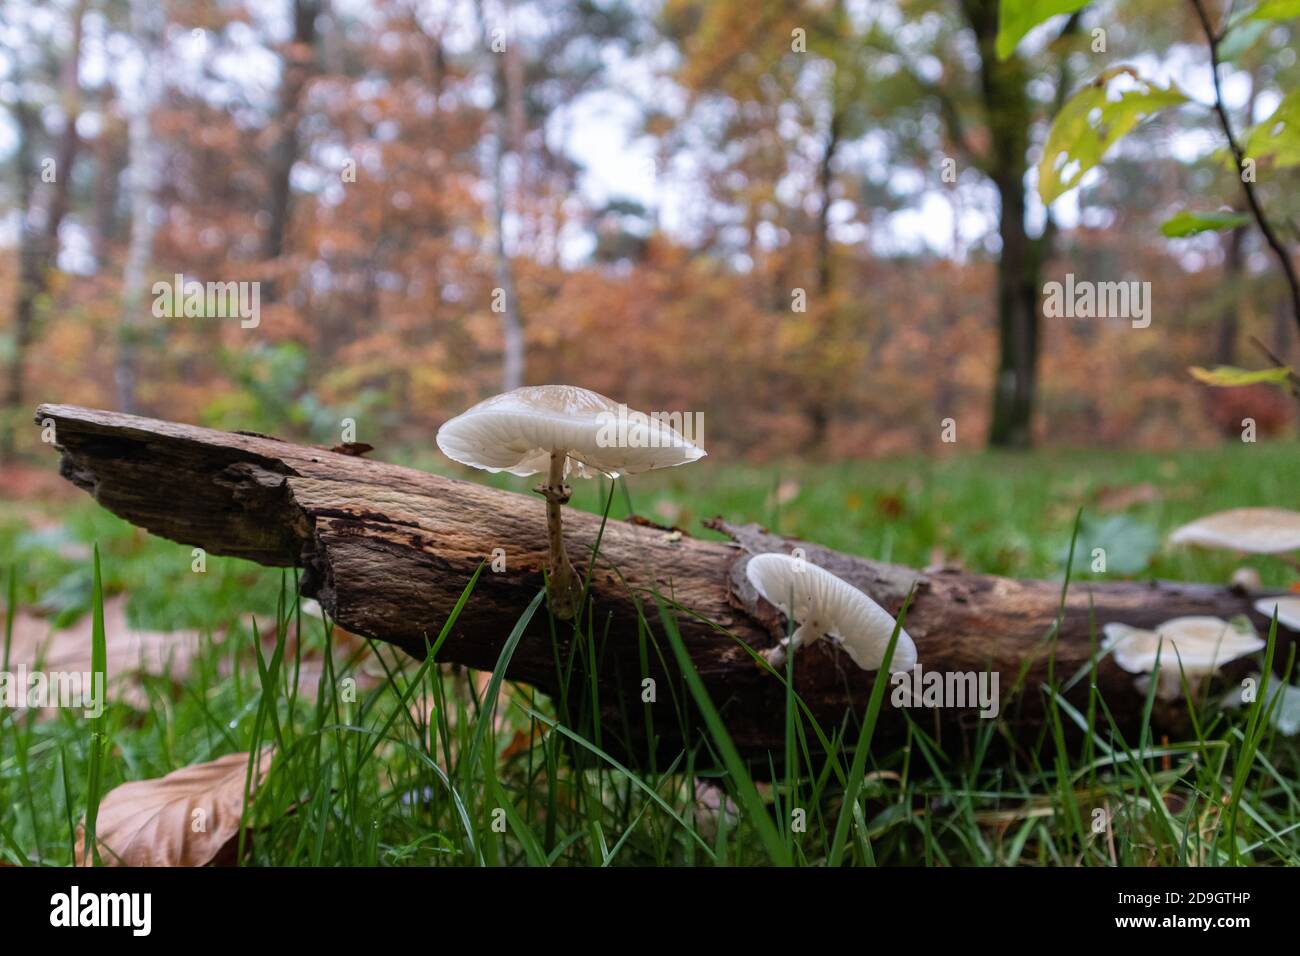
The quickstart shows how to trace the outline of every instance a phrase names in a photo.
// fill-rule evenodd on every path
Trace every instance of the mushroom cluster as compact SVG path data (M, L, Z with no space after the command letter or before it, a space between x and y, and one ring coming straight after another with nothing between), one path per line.
M474 468L523 476L545 472L548 478L534 490L546 499L549 546L548 598L555 617L569 620L579 611L583 596L582 583L568 556L563 535L562 506L570 501L571 489L565 480L572 474L585 479L599 473L613 478L696 461L707 453L660 418L633 411L596 392L575 386L548 385L519 388L484 400L443 425L437 433L437 446L452 460ZM792 637L764 655L774 666L783 663L788 648L810 645L825 636L836 640L860 668L879 670L895 626L894 618L859 589L803 559L777 554L760 554L748 560L747 575L757 591L798 625ZM890 669L895 672L911 670L916 664L916 648L910 636L900 629Z
M599 473L612 478L696 461L707 453L659 418L631 411L599 393L573 385L526 386L486 399L443 425L437 433L437 444L446 456L457 462L484 470L526 476L546 472L547 480L534 489L546 499L550 565L548 592L552 611L560 620L574 617L582 598L582 585L567 554L563 538L561 506L570 501L571 489L565 479L571 474L584 479Z
M1116 663L1127 672L1146 676L1156 671L1158 656L1157 696L1164 701L1174 701L1180 696L1183 674L1194 695L1205 681L1224 664L1262 649L1266 644L1246 622L1238 626L1213 616L1188 616L1168 620L1150 631L1119 623L1108 623L1103 628L1105 639L1103 649L1111 652Z

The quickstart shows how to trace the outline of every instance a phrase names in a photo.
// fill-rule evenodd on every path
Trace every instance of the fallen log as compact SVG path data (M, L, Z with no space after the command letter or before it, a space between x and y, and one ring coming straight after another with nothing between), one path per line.
M53 429L63 476L129 522L172 540L275 567L302 567L302 593L316 598L339 625L422 656L481 563L504 556L504 570L485 570L438 659L490 670L521 613L543 585L548 535L540 499L261 435L227 432L73 406L42 405L36 422ZM610 521L602 530L600 516L570 510L563 524L569 550L582 573L601 535L590 590L596 661L577 653L573 686L586 689L593 670L608 748L635 759L647 753L651 722L659 754L672 759L684 741L662 681L678 678L656 605L656 595L669 599L684 647L742 754L779 761L785 734L785 687L740 644L762 650L785 636L785 619L750 588L742 569L750 554L802 547L808 560L855 584L895 615L912 592L906 623L924 671L998 673L1005 739L1028 741L1042 725L1050 660L1058 684L1090 666L1102 625L1113 621L1146 628L1181 615L1247 616L1263 635L1270 623L1252 607L1256 596L1236 588L1165 582L1074 582L1063 602L1061 584L946 571L930 573L853 556L721 520L710 523L731 542L697 539L638 521ZM840 649L823 640L796 657L795 688L828 734L865 707L874 676L857 669ZM510 660L507 677L556 695L563 681L555 662L570 659L572 626L551 625L544 611L535 615ZM893 739L906 730L905 712L948 745L977 719L978 703L926 712L885 702L876 739ZM1133 678L1105 656L1096 666L1096 683L1121 731L1132 735L1140 723L1144 699ZM648 677L660 688L648 721L641 693ZM1064 695L1081 709L1086 703L1087 677ZM1291 633L1279 630L1278 661L1286 660ZM1009 692L1021 673L1025 690L1009 708ZM1177 708L1157 710L1157 721L1177 722ZM646 624L653 642L643 664Z

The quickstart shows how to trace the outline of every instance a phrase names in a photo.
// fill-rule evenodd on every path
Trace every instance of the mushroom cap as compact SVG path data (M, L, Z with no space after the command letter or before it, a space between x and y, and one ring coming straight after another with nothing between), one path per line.
M765 553L751 557L746 568L747 577L761 596L799 624L812 623L818 631L838 639L855 663L864 670L879 670L895 625L894 617L862 591L831 573L805 560L783 554ZM915 644L905 630L900 630L890 669L894 673L912 670L917 661Z
M1252 630L1248 633L1237 630L1231 623L1212 616L1190 616L1172 619L1161 624L1154 630L1145 630L1118 623L1105 624L1106 648L1113 650L1113 656L1118 666L1131 673L1150 673L1155 667L1158 648L1162 641L1164 645L1160 653L1160 670L1178 672L1180 660L1182 669L1190 673L1211 672L1221 665L1262 648L1266 645Z
M1228 510L1203 517L1176 529L1170 537L1171 544L1192 544L1252 553L1272 554L1300 549L1300 512L1277 508L1252 507Z
M523 477L548 470L551 453L558 451L566 453L566 475L571 468L583 479L598 471L612 477L685 464L705 456L705 451L658 418L633 411L594 391L569 385L525 386L484 400L444 424L437 433L437 445L453 461L492 472L504 471Z
M1259 599L1254 605L1257 612L1271 618L1276 610L1279 624L1295 631L1300 631L1300 597L1286 596L1277 596Z

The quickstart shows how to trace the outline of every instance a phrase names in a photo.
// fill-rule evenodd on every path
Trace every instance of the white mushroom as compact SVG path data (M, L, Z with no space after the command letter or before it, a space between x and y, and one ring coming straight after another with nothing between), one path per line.
M1261 574L1255 568L1244 566L1236 569L1231 575L1230 584L1235 589L1246 592L1262 590L1263 586Z
M1234 509L1206 516L1183 526L1174 531L1170 538L1172 544L1187 544L1260 554L1277 554L1300 549L1300 513L1278 508L1253 507Z
M572 618L581 599L581 584L567 556L562 536L561 506L569 501L571 490L564 480L571 471L583 479L600 472L612 478L687 463L705 456L705 451L659 418L630 410L595 392L573 385L526 386L489 398L442 425L437 435L438 446L449 458L471 467L523 476L546 472L548 481L534 489L546 498L550 553L550 599L553 612L562 619Z
M1300 596L1274 596L1260 599L1253 604L1257 612L1271 619L1276 609L1279 624L1295 631L1300 631Z
M1106 623L1104 649L1110 650L1116 663L1126 671L1136 674L1149 674L1155 669L1158 652L1160 672L1158 676L1157 695L1163 700L1176 700L1181 692L1181 677L1184 672L1193 691L1223 664L1262 649L1266 644L1245 624L1246 630L1239 630L1230 623L1212 616L1189 616L1172 619L1161 624L1154 630L1145 630L1118 623Z
M1266 701L1263 706L1272 726L1285 736L1295 736L1300 733L1300 688L1286 683L1275 677L1269 681ZM1239 685L1230 689L1222 700L1223 706L1235 709L1253 703L1263 682L1260 674L1256 673L1251 675ZM1246 691L1248 686L1253 690L1248 697Z
M835 637L857 665L864 670L880 669L895 623L893 616L863 592L829 572L803 559L777 553L766 553L751 557L746 568L747 577L760 595L799 625L789 639L764 654L770 663L778 667L785 661L786 645L796 648L812 644L823 636ZM890 668L895 673L911 670L917 663L915 644L905 630L900 630Z

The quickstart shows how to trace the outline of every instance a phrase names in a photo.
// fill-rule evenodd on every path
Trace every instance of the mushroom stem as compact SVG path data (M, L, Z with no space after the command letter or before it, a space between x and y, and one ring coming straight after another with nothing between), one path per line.
M581 584L568 557L563 540L561 507L571 499L571 488L564 483L564 471L567 455L562 451L552 451L547 482L536 487L535 491L547 499L547 517L550 557L550 576L548 584L548 595L552 611L558 619L568 620L574 617L581 599Z
M806 622L797 627L790 637L774 647L763 652L763 656L772 667L781 668L785 663L788 650L793 650L805 645L810 645L822 637L822 631L811 622Z

